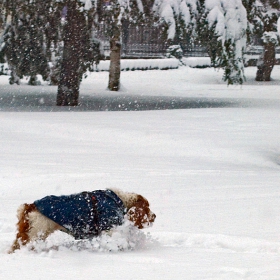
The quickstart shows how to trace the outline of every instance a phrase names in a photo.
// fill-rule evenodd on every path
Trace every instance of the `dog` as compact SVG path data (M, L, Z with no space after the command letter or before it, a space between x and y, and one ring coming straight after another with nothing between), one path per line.
M126 192L116 189L106 189L79 193L66 196L48 196L36 201L31 204L24 204L19 207L17 214L18 220L16 238L9 252L12 253L31 242L38 240L45 240L49 235L58 230L65 232L71 235L76 239L89 239L97 236L105 231L109 231L115 227L124 223L126 218L137 228L141 229L152 225L155 220L156 216L150 209L148 200L139 194Z

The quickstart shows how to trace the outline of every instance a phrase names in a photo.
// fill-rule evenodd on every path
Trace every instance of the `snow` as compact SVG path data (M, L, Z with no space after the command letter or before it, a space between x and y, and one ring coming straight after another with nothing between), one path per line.
M214 24L216 24L215 31L222 43L223 49L223 55L227 57L226 61L230 60L231 55L232 57L232 52L234 52L234 61L229 63L233 64L230 66L232 70L230 75L232 80L244 80L243 73L243 54L246 48L246 39L247 19L247 15L246 10L240 0L225 1L223 0L205 0L205 6L209 13L207 16L210 28ZM231 50L228 50L224 44L229 40L234 43Z
M278 41L278 36L277 32L269 31L271 32L265 32L264 31L263 36L262 38L264 43L268 43L270 42L276 45L277 45L279 40Z
M92 7L92 1L90 0L80 0L80 3L81 1L84 5L83 9L84 7L84 10L90 10Z
M28 86L25 80L21 86L9 85L7 76L0 76L0 155L0 257L1 261L0 274L1 279L165 279L228 279L270 280L279 279L280 271L280 171L279 123L280 115L279 77L280 67L275 65L272 75L273 81L260 83L253 81L257 68L245 68L246 82L241 86L226 86L222 79L223 71L216 71L211 68L201 69L186 67L165 71L126 71L121 74L122 91L118 93L106 91L108 72L93 72L81 85L81 106L77 108L55 108L56 87L46 85ZM75 241L66 234L58 232L50 236L46 243L37 243L33 252L26 248L13 254L6 253L14 238L17 208L21 203L30 202L49 194L58 195L114 187L140 193L149 199L152 210L158 215L153 227L138 231L126 225L115 230L112 236L104 235L90 241ZM133 110L173 108L177 106L184 110Z
M168 34L168 39L174 39L174 38L176 31L176 23L175 16L179 16L180 15L184 21L186 28L188 28L191 21L191 11L196 12L197 8L196 0L155 0L153 6L153 11L163 19L168 25L167 36Z
M216 44L220 46L222 50L216 54L220 65L225 65L224 68L225 71L224 80L231 84L237 83L242 84L245 78L244 75L244 67L243 60L246 47L247 13L245 8L243 5L241 0L233 0L229 1L223 0L207 0L203 1L202 10L199 10L197 6L197 0L155 0L153 7L153 11L157 15L168 25L167 34L168 39L173 40L177 32L177 36L186 36L181 34L177 27L183 23L179 20L183 19L184 27L185 29L194 34L190 37L200 36L197 34L197 20L205 15L208 23L206 28L210 30L213 26L215 35L218 37Z
M127 70L145 70L150 69L148 70L157 69L167 69L178 68L179 64L179 63L178 59L170 58L172 59L125 59L121 61L121 69L122 71ZM94 70L97 71L109 71L110 61L108 60L103 60L97 65L96 66Z
M183 57L182 60L183 64L187 66L194 67L207 67L211 65L211 62L210 57Z

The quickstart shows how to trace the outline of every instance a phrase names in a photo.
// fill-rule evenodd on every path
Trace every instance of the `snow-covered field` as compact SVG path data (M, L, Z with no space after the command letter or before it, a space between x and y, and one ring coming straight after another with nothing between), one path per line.
M258 83L254 82L255 68L246 68L247 82L242 86L227 86L221 81L222 73L209 69L194 69L186 67L165 71L138 71L122 73L122 92L112 93L106 90L108 72L91 73L81 86L81 106L77 108L58 108L54 106L56 88L45 85L39 87L8 85L8 77L0 76L0 200L0 279L177 279L214 280L227 279L270 280L280 278L280 68L278 65L273 72L273 81L269 83ZM38 244L36 251L21 250L11 255L6 253L14 238L17 208L21 203L30 202L49 194L68 194L86 190L102 189L115 187L140 193L149 198L152 210L158 215L154 226L141 232L119 228L113 237L103 236L90 242L76 243L68 235L61 233L52 234L45 244ZM167 108L185 108L180 110L157 110Z

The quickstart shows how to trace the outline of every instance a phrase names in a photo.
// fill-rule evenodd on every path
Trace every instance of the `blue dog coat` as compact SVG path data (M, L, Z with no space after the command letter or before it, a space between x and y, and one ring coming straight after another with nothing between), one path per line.
M102 230L108 230L117 225L122 225L125 213L125 208L121 199L111 190L96 190L98 191L86 192L65 196L48 196L34 202L38 211L66 229L77 239L88 238L98 235Z

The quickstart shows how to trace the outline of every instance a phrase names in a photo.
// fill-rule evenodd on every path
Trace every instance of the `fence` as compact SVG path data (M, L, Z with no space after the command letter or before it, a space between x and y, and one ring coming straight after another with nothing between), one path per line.
M135 26L128 24L123 24L122 37L122 51L121 56L124 58L160 58L164 56L166 52L167 45L164 39L163 28L160 26L149 26L141 25ZM105 56L109 56L110 46L109 39L106 35L105 29L107 27L101 23L94 31L96 37L101 43Z

